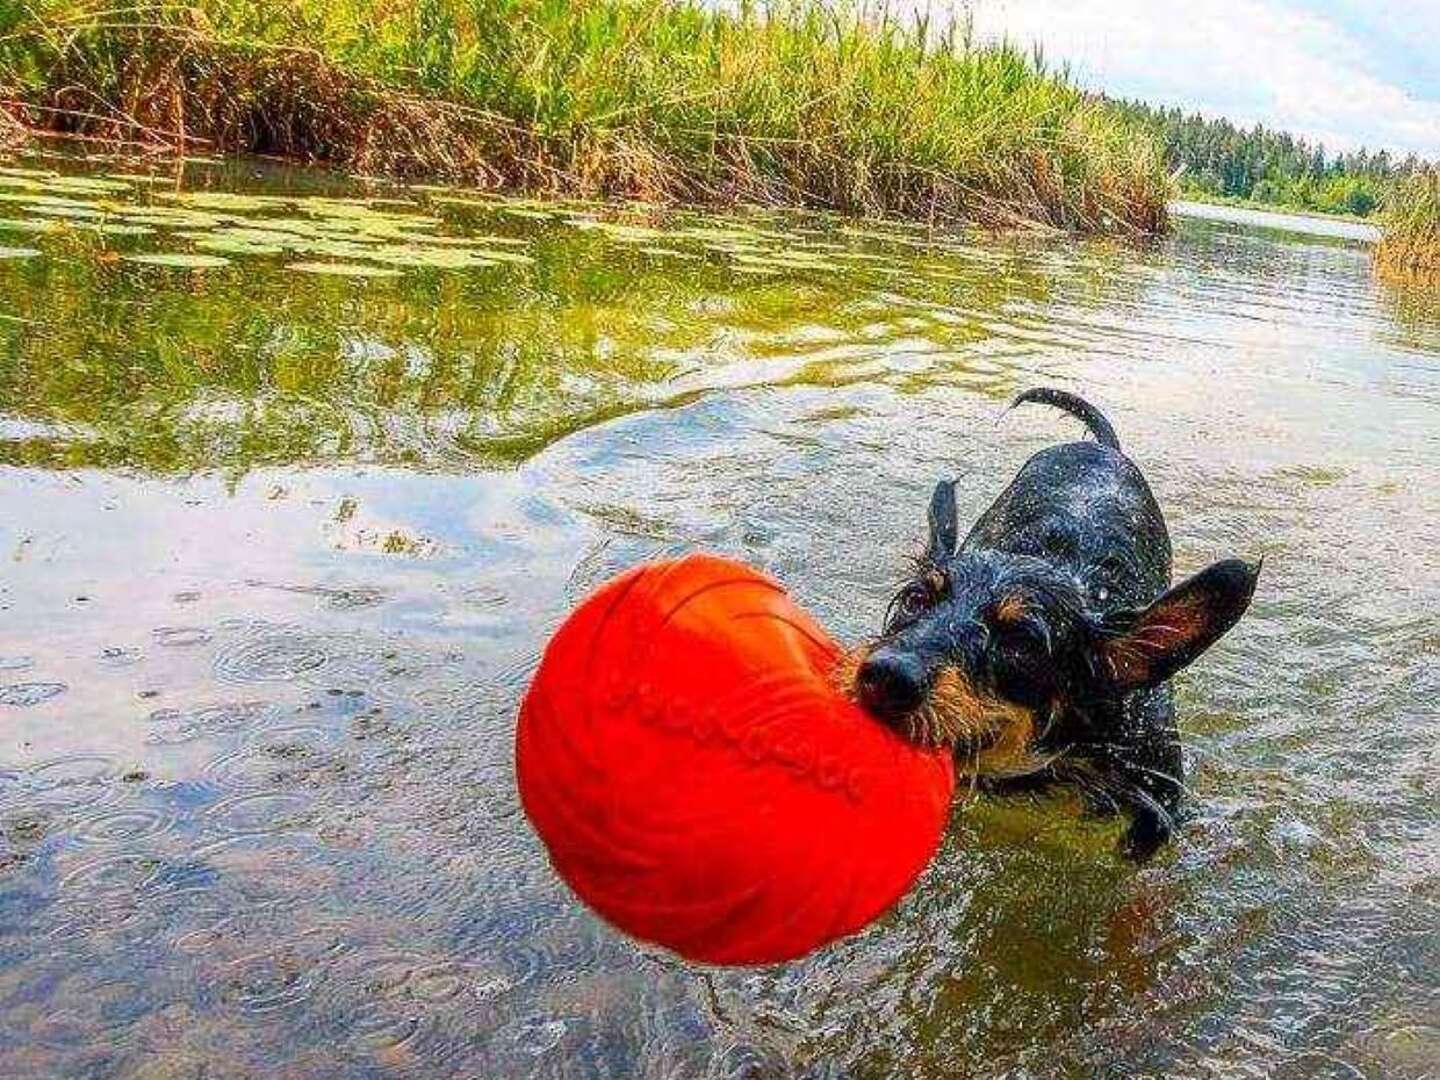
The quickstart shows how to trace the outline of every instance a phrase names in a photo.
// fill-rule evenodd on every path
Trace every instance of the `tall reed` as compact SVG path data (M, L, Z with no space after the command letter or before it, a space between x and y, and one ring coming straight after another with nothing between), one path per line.
M1376 266L1383 274L1394 276L1419 276L1440 280L1440 170L1417 173L1396 185L1389 196L1384 214L1383 236L1375 251Z
M31 124L92 135L274 153L332 162L354 169L452 176L487 186L688 201L746 200L930 219L969 219L999 225L1034 222L1066 229L1153 232L1165 227L1166 175L1153 137L1031 56L1007 45L975 45L960 22L902 21L885 11L799 0L721 8L687 0L197 0L190 4L101 0L0 3L0 75L12 113Z

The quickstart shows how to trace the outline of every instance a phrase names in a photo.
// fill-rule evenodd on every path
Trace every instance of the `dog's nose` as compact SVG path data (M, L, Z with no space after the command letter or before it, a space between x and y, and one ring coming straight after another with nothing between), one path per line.
M881 649L871 654L862 664L857 674L857 695L863 707L884 719L896 719L909 714L922 704L925 693L925 674L923 666L917 658L910 654Z

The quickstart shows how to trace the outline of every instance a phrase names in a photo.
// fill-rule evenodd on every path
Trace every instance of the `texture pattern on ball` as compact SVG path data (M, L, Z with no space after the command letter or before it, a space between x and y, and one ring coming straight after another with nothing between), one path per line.
M947 817L954 777L948 754L918 750L834 690L830 676L841 651L835 642L768 577L740 563L704 554L638 567L602 586L582 603L553 636L522 706L517 737L517 773L522 801L559 874L593 910L627 933L705 963L756 964L791 959L860 929L895 904L936 851Z

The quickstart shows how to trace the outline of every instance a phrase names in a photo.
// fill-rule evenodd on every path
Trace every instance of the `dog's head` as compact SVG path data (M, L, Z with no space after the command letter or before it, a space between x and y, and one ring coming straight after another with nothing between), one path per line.
M1076 743L1102 744L1122 734L1094 728L1116 722L1119 702L1132 692L1160 684L1196 658L1238 621L1250 601L1259 569L1237 560L1219 561L1139 609L1105 610L1092 588L1064 568L1038 558L989 551L959 552L953 484L940 484L931 503L929 543L913 577L892 600L881 636L852 654L841 676L863 706L917 744L953 747L961 764L981 775L1017 776L1035 772Z

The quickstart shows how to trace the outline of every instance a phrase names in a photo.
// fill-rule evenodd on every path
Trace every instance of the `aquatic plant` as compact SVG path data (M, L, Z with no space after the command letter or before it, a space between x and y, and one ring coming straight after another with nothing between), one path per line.
M1382 274L1390 276L1415 276L1440 279L1440 170L1418 173L1396 186L1385 208L1383 237L1375 249L1376 266Z
M1137 124L1076 89L1064 75L1011 45L974 45L960 23L945 26L811 0L740 5L732 10L669 0L421 0L411 5L373 0L201 0L185 7L157 1L117 7L99 0L36 0L0 8L0 81L26 123L72 133L175 147L251 151L335 163L356 171L449 177L495 188L692 202L749 202L999 225L1033 222L1069 230L1151 232L1164 228L1167 180L1156 141Z
M514 465L580 428L627 413L687 402L710 387L782 384L833 386L875 377L894 349L909 380L918 370L905 344L921 333L941 357L966 356L1007 302L1043 306L1057 283L1049 237L1024 235L982 245L973 229L930 230L910 222L857 222L832 214L586 203L492 195L453 186L326 179L325 195L309 194L316 172L271 163L257 180L251 162L79 163L35 150L0 174L0 466L124 468L160 474L216 469L237 476L262 466L347 461L430 468ZM1076 303L1112 294L1123 244L1086 248Z

